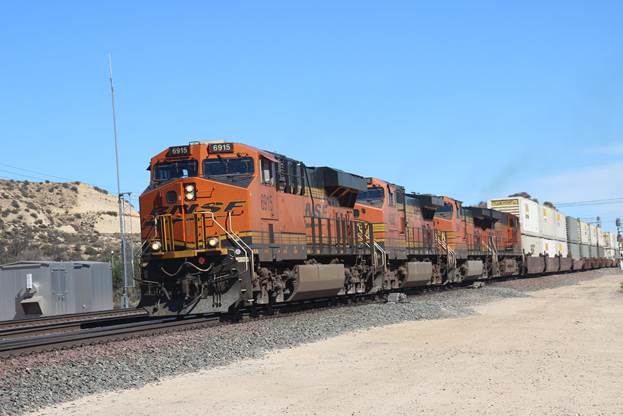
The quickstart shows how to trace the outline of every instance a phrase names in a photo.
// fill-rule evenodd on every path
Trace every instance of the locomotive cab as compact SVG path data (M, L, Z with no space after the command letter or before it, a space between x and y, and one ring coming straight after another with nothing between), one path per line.
M251 293L251 275L254 259L250 246L252 242L249 231L253 225L249 212L254 208L251 195L261 192L265 200L271 200L275 189L276 160L273 155L242 144L218 141L205 143L193 142L188 145L170 147L152 158L148 169L151 173L150 184L140 197L140 207L143 248L142 255L141 304L152 305L156 314L164 300L166 310L181 313L209 311L226 311L230 306L247 300ZM266 219L278 219L277 204L264 204ZM181 293L174 299L163 299L162 294ZM204 307L208 297L214 306ZM212 276L206 283L204 275Z

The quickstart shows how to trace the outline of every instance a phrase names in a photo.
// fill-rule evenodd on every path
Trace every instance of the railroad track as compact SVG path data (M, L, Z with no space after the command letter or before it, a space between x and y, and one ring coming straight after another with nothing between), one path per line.
M43 317L4 321L0 321L0 331L11 330L11 329L47 325L57 323L66 323L72 321L84 321L101 319L105 319L113 317L143 315L147 315L147 311L140 309L115 309L111 310L88 312L72 314L58 315Z
M136 337L216 325L225 321L229 323L257 319L270 319L306 313L315 308L338 308L360 303L384 302L384 298L374 295L362 295L349 298L310 300L289 304L282 304L255 310L245 309L236 315L223 314L158 317L150 317L145 314L136 314L136 316L124 316L107 319L95 319L79 321L44 324L34 327L26 327L0 330L0 358L68 348ZM434 292L464 288L467 284L427 287L409 290L405 294L411 296L426 292ZM514 280L517 276L509 276L494 281ZM494 282L488 280L487 285Z
M246 321L252 319L272 319L306 313L311 309L320 308L336 308L349 306L353 303L362 303L379 302L378 297L365 295L336 303L334 299L325 299L312 301L308 300L293 304L285 304L257 310L245 309L236 315L222 314L159 317L140 316L88 321L56 323L34 327L28 327L9 330L0 330L0 358L69 348L143 336L159 334L181 330L211 326L220 324Z
M180 319L176 317L158 318L143 317L125 322L120 322L116 320L105 322L105 325L85 326L66 328L60 332L52 328L53 333L40 332L34 336L27 333L21 336L17 335L9 339L0 340L0 357L6 357L67 348L129 338L138 336L155 334L177 329L203 326L220 322L221 316L192 316Z
M49 323L43 322L35 324L5 328L0 330L0 342L13 339L28 338L45 335L75 331L83 329L108 326L116 324L145 321L150 319L146 313L138 313L136 314L123 314L97 318L84 319L55 320Z

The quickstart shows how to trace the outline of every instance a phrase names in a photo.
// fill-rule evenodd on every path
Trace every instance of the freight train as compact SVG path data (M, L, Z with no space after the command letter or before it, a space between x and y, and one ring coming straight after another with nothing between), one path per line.
M463 206L461 201L445 196L407 192L404 187L376 178L364 177L329 167L311 167L298 160L240 143L212 141L169 147L153 157L148 168L151 177L149 185L140 197L142 248L140 287L140 305L156 315L225 312L232 312L240 308L320 299L374 295L426 286L466 282L505 276L560 272L614 265L614 261L573 261L559 254L536 253L523 248L521 222L516 214L488 208Z

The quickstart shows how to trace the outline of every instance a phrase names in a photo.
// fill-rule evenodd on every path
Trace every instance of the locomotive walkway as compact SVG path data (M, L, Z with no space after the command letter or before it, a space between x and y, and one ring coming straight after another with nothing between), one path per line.
M294 348L274 352L261 359L243 360L225 367L176 377L135 390L91 396L62 406L43 410L44 415L63 414L107 415L121 413L139 415L153 414L154 409L167 414L241 414L306 415L310 414L365 415L369 414L502 415L533 414L564 415L570 414L597 415L623 414L623 395L620 388L623 371L623 292L620 286L623 274L617 273L571 285L530 292L530 297L510 298L476 306L477 314L463 318L409 322L347 334ZM524 284L521 280L501 283L510 286Z

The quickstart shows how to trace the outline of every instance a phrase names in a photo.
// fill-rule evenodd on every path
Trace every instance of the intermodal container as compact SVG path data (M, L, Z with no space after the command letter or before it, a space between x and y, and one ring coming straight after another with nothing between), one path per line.
M568 243L568 252L571 257L575 260L578 260L582 258L581 256L580 249L580 245L576 243L570 243L572 242Z
M556 239L556 211L552 208L543 205L539 205L539 212L540 230L542 238L552 239Z
M568 243L580 243L580 227L579 220L573 217L567 216L566 219L567 237Z
M590 229L589 224L581 221L579 222L580 230L580 242L587 245L591 244L590 233Z
M487 207L503 212L510 213L518 217L520 222L520 226L522 234L538 237L540 236L539 204L536 202L524 197L512 197L508 198L502 198L492 199L487 202Z

